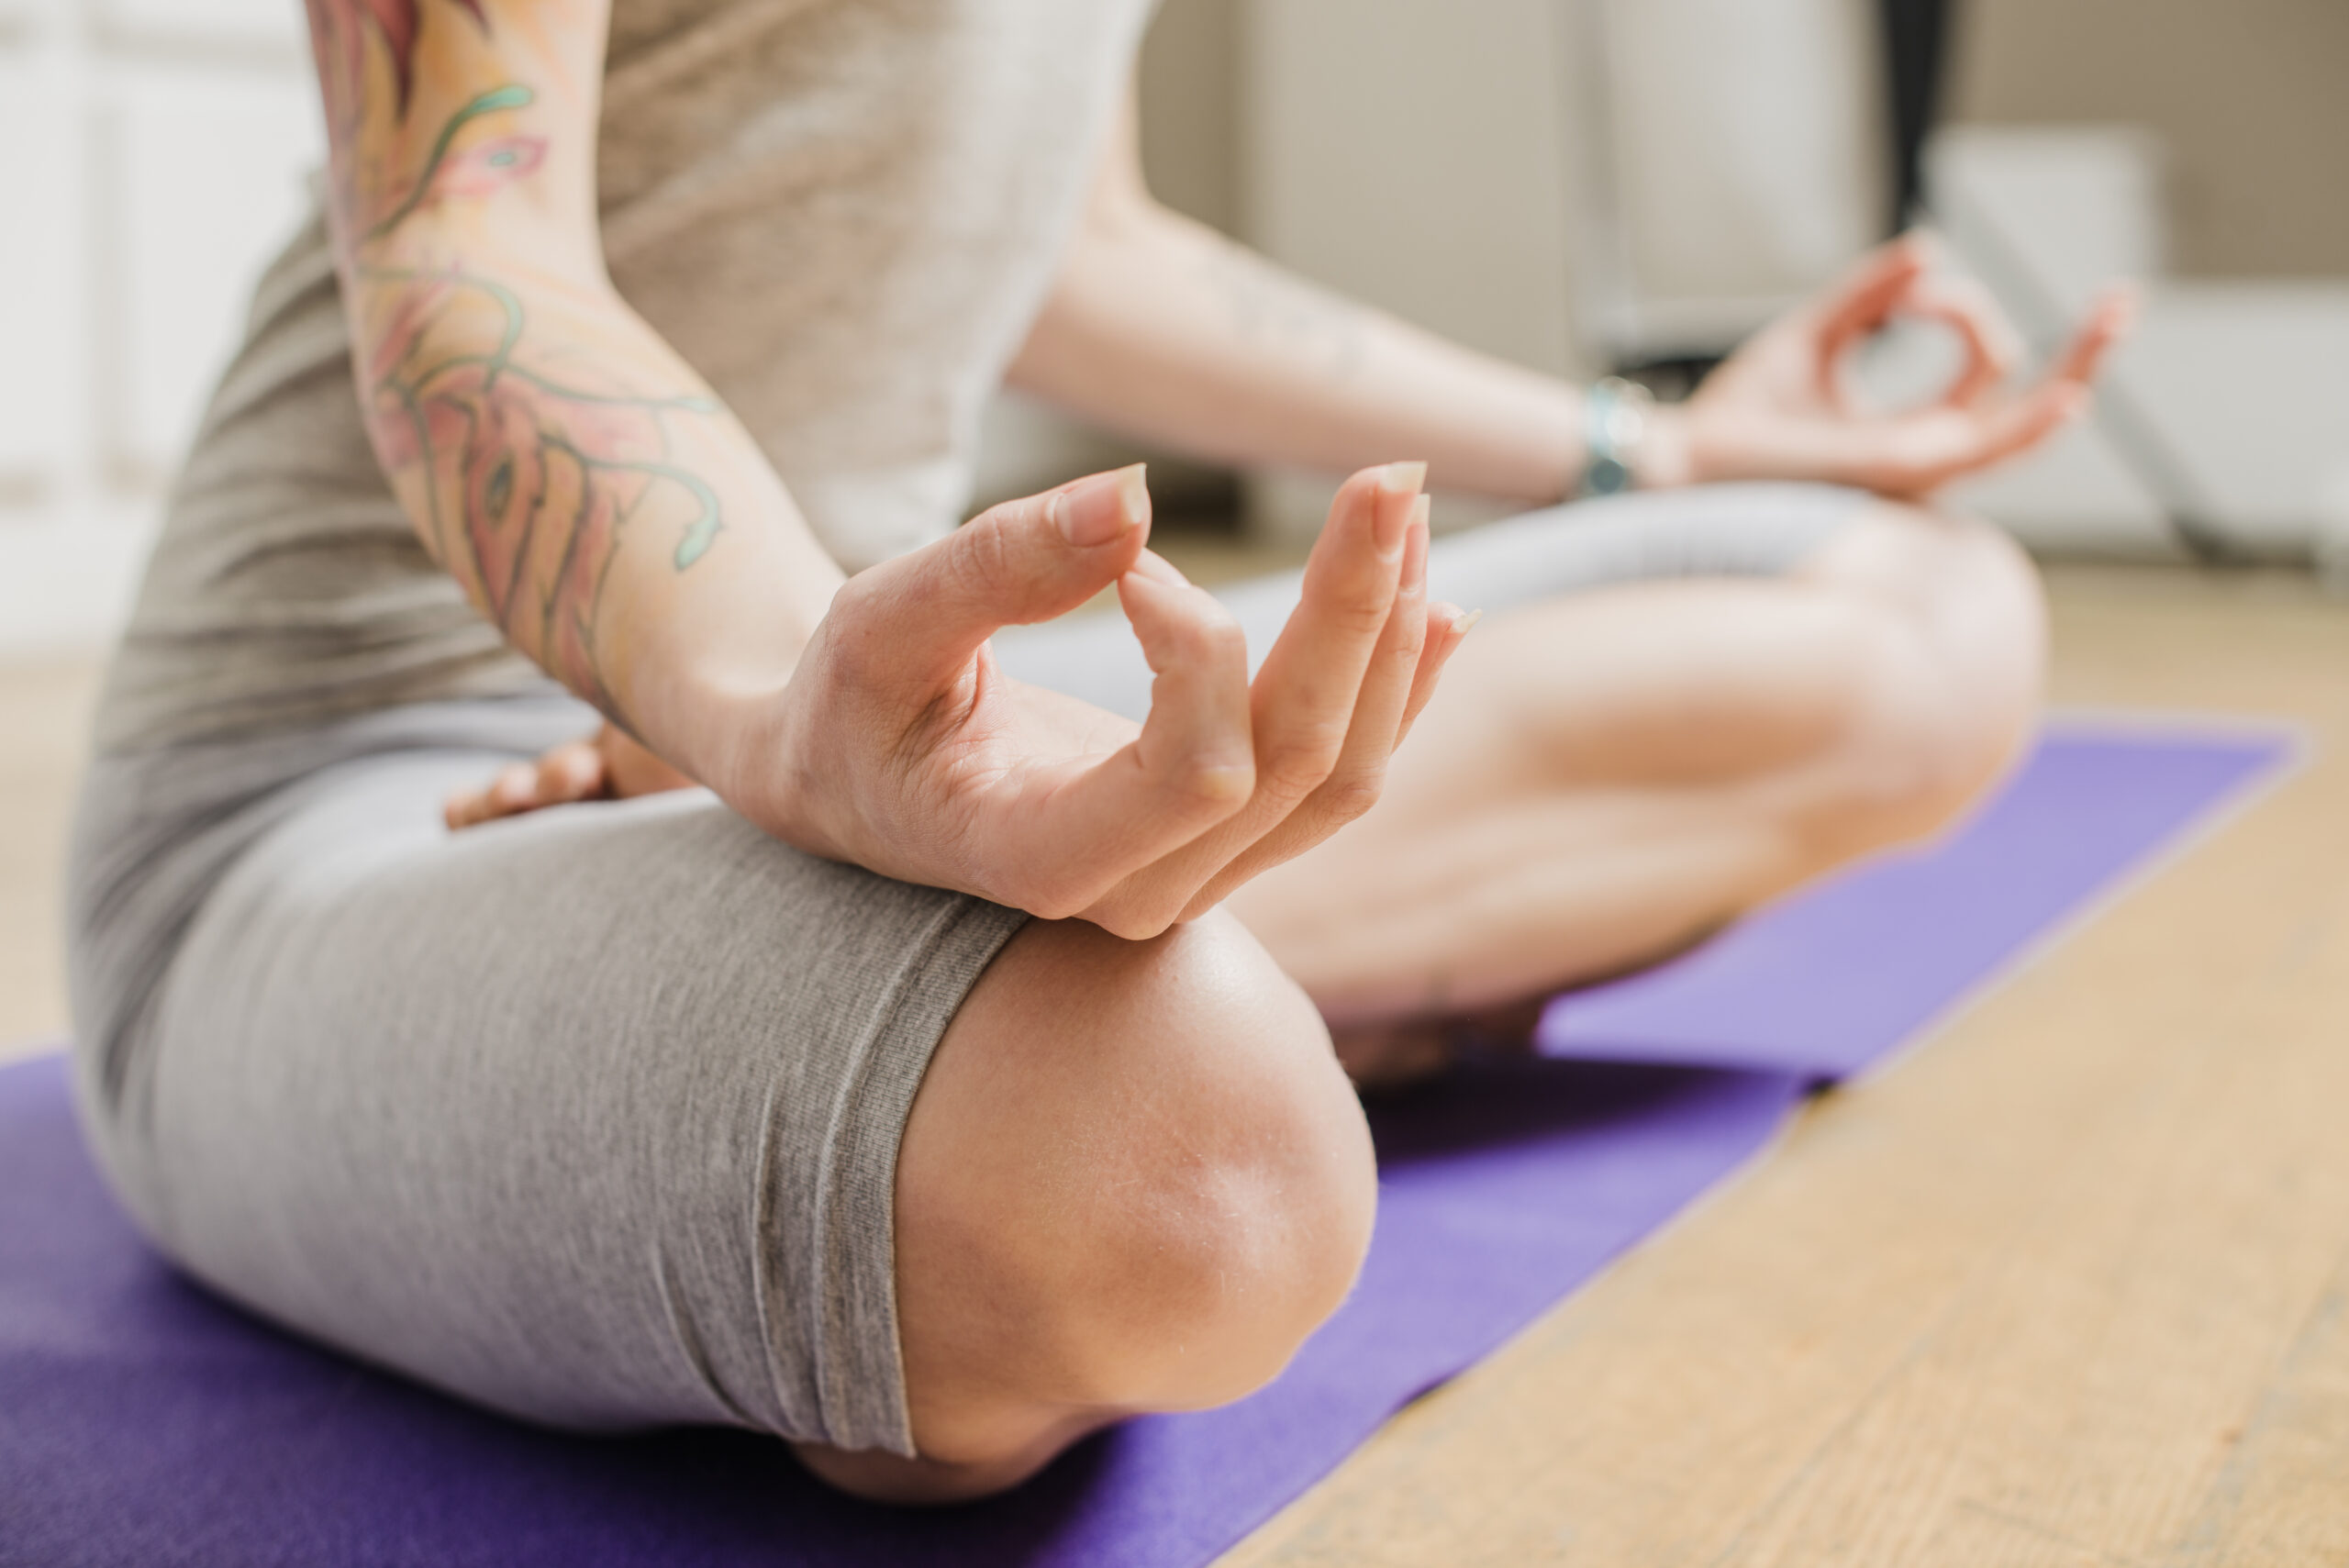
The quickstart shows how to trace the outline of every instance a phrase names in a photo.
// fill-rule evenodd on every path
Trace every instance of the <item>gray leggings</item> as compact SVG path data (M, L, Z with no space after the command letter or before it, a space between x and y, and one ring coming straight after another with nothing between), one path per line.
M912 1452L895 1310L892 1191L899 1139L931 1051L976 977L1025 918L1011 909L814 859L761 835L704 792L562 808L451 836L438 819L445 793L592 726L591 712L552 690L542 695L393 707L286 734L102 757L87 778L72 859L71 920L82 1107L102 1164L150 1237L190 1272L278 1322L465 1396L529 1418L585 1429L726 1422L842 1446ZM1810 487L1749 487L1631 499L1536 514L1442 542L1430 569L1437 595L1491 608L1634 579L1785 572L1854 516L1855 496ZM1146 706L1149 676L1119 620L1099 616L1005 635L998 647L1008 670L1132 715ZM1226 595L1261 652L1295 599L1294 576L1243 584Z

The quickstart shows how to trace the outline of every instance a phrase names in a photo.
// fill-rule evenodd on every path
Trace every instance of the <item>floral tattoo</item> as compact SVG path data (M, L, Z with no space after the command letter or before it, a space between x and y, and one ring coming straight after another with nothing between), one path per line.
M678 573L695 566L724 531L719 493L678 455L679 421L707 421L723 412L708 395L657 384L673 371L608 344L591 351L562 328L570 306L563 289L538 290L471 263L448 237L462 228L418 228L417 217L489 201L544 166L549 146L528 124L540 94L524 83L486 79L457 105L429 113L417 67L426 27L462 27L486 39L495 22L481 0L306 0L334 145L332 199L357 296L352 303L362 404L378 455L431 550L510 641L621 725L629 724L597 648L606 587L625 535L652 527Z

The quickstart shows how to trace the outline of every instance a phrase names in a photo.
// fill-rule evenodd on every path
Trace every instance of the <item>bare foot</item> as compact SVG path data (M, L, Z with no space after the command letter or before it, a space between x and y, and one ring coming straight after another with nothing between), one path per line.
M1427 1081L1448 1069L1464 1055L1477 1053L1522 1054L1531 1050L1533 1031L1548 998L1539 997L1482 1010L1332 1029L1332 1040L1338 1060L1359 1092L1368 1095L1392 1093Z
M1472 1054L1527 1054L1533 1049L1533 1033L1551 996L1543 995L1479 1010L1331 1029L1336 1058L1360 1093L1375 1095L1406 1088L1438 1075L1463 1056ZM1706 926L1675 944L1613 971L1578 983L1578 989L1599 984L1662 964L1711 940L1729 922Z

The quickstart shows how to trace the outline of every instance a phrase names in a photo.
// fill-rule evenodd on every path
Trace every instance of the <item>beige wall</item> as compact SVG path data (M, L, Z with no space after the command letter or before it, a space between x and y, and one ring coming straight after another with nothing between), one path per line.
M1951 106L1955 117L1991 124L2134 121L2155 128L2169 144L2176 261L2189 274L2242 276L2349 275L2349 0L1965 0ZM1144 61L1145 137L1153 183L1171 204L1229 228L1244 208L1247 171L1237 167L1240 48L1248 0L1165 0Z
M1171 206L1230 232L1237 226L1240 200L1238 183L1238 34L1240 0L1164 0L1146 40L1141 72L1143 143L1148 179L1156 196Z
M2172 161L2168 184L2176 262L2183 272L2215 276L2349 275L2349 0L1968 0L1952 106L1958 118L1992 123L2138 122L2154 128L2168 143Z
M1568 39L1549 0L1239 0L1241 233L1274 257L1313 278L1477 349L1554 373L1573 373L1580 361L1571 314L1572 234L1566 218Z

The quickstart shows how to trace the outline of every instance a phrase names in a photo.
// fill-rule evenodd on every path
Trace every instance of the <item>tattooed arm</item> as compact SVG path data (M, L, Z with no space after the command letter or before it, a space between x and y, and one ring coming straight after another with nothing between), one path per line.
M1152 201L1144 186L1130 108L1053 292L1011 372L1012 383L1094 420L1223 462L1341 470L1395 450L1426 453L1438 484L1520 501L1553 501L1575 488L1585 465L1582 395L1569 384L1466 350L1318 288ZM1643 486L1733 479L1824 479L1901 495L1920 495L2038 444L2083 411L2101 355L2127 328L2127 299L2109 296L2035 386L2012 391L2013 335L1982 291L1937 274L1924 248L1905 240L1866 256L1845 280L1756 334L1685 405L1656 409L1634 462ZM1954 331L1967 350L1967 362L1940 399L1917 408L1876 413L1849 404L1839 372L1850 351L1898 314L1938 319Z
M331 147L330 213L363 413L382 466L429 550L511 642L610 717L698 775L729 703L781 684L841 581L760 450L702 383L618 296L603 270L594 189L595 137L606 23L605 0L307 0Z
M308 0L333 152L331 221L353 326L360 398L384 470L427 546L516 646L763 828L800 848L905 880L967 891L1049 917L1079 917L1141 938L1204 913L1255 873L1308 849L1364 810L1464 625L1424 600L1425 519L1416 468L1371 471L1342 490L1291 621L1252 683L1239 629L1214 601L1146 550L1149 502L1138 471L1097 477L991 511L949 538L842 582L750 439L682 361L617 297L600 262L593 179L605 0ZM987 645L997 628L1065 614L1113 582L1158 681L1142 727L1001 676Z

